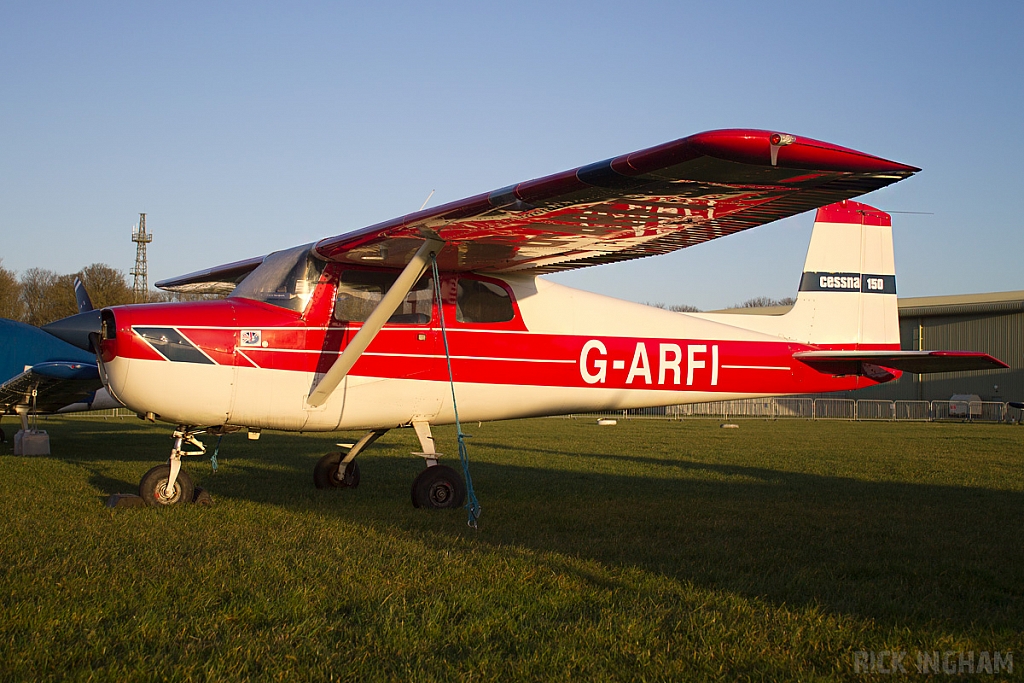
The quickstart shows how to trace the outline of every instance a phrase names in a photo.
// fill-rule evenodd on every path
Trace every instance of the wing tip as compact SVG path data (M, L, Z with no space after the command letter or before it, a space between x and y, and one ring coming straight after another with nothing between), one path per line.
M889 173L911 175L921 170L920 168L882 158L852 149L810 138L759 129L718 129L695 134L684 139L700 147L705 154L743 163L789 167L802 169L825 170L866 173Z

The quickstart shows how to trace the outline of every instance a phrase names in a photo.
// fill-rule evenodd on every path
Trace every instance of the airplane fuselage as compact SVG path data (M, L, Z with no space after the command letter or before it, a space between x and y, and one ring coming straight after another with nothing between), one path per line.
M460 417L470 422L764 396L850 390L878 383L864 376L837 377L822 373L793 358L796 352L844 346L805 344L742 327L742 315L733 324L641 305L565 287L531 276L494 277L450 273L441 275L441 304ZM305 400L362 325L341 318L341 264L328 264L301 312L235 296L221 301L118 307L105 312L104 367L108 389L129 408L167 422L192 425L226 425L294 431L325 431L392 427L420 421L441 425L455 420L437 296L419 304L421 313L385 325L330 400L316 408ZM505 290L507 314L474 316L455 294L467 281L478 289ZM899 348L891 344L869 348Z

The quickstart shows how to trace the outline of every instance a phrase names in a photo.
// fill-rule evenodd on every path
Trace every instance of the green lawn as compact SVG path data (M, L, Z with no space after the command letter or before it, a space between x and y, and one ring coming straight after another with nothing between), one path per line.
M19 458L0 448L0 680L164 680L864 680L853 671L855 651L907 650L909 670L915 651L1013 652L1020 679L1024 663L1024 428L1005 425L750 421L728 431L712 420L624 422L601 428L592 421L547 419L468 426L471 469L483 509L479 532L467 528L465 511L424 511L411 507L409 486L422 465L412 430L393 430L361 456L362 484L357 490L319 491L312 487L312 466L332 445L324 436L266 434L256 443L234 434L223 440L217 474L204 459L186 463L197 483L213 493L214 508L108 510L103 503L110 493L135 491L139 477L168 453L170 427L118 420L63 418L41 423L51 434L53 458ZM455 454L453 429L439 429L439 451Z

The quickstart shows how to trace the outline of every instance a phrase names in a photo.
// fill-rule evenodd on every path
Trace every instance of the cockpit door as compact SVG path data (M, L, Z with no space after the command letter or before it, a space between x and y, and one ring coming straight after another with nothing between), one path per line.
M381 416L379 424L408 422L412 417L430 419L440 411L443 394L435 387L437 381L443 362L443 349L440 353L433 280L429 272L416 285L360 358L338 392L343 396L342 422L353 423L353 415L370 411ZM328 268L335 284L333 305L323 327L315 373L320 378L333 365L398 276L394 271L343 268L331 263ZM333 418L315 408L308 408L310 425Z

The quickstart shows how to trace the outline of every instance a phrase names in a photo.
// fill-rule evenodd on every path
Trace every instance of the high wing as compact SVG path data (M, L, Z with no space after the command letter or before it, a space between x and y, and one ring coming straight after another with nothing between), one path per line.
M724 130L707 132L539 179L520 183L318 242L314 250L328 260L402 267L426 237L436 237L447 243L437 260L443 269L494 272L526 270L539 274L663 254L869 192L912 175L919 169L807 138L756 130Z
M25 406L33 412L54 412L73 404L92 404L95 392L103 388L94 355L60 340L35 327L7 319L0 319L0 414L15 412L16 406Z
M439 266L446 270L491 272L528 271L540 274L668 253L878 189L912 175L920 169L809 138L757 130L718 130L699 134L546 177L519 183L317 242L314 251L326 260L403 268L426 239L438 239L446 243L438 258ZM216 279L223 289L263 261L261 257L156 283L159 288L198 291Z
M155 283L158 288L170 291L204 294L230 294L236 285L264 261L265 256L260 256L202 270Z
M995 370L1009 368L1007 364L983 352L965 351L809 351L794 354L794 358L801 361L822 372L835 375L870 375L872 370L864 365L881 367L919 374L984 370Z

